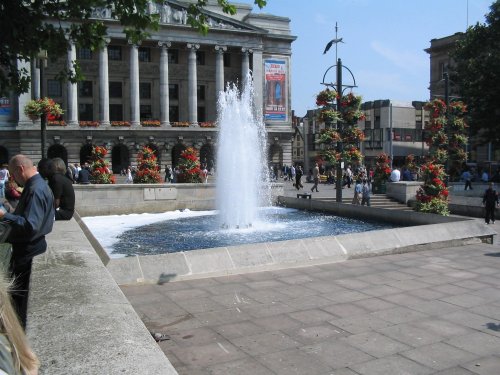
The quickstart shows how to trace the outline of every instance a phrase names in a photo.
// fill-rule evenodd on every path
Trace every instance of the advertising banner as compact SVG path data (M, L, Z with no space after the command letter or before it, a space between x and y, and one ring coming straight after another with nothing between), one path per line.
M287 67L287 61L284 59L264 59L265 81L265 89L264 93L265 97L265 112L264 117L266 121L287 121L288 86L287 79L288 72Z

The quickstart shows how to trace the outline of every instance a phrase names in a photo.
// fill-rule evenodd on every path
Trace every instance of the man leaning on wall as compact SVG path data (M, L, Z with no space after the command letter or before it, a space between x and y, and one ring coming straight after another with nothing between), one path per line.
M18 184L24 188L18 204L14 212L10 213L0 209L0 220L7 221L11 227L11 231L6 241L12 245L12 254L9 266L9 270L15 283L12 294L12 298L22 326L26 329L28 298L32 261L33 257L46 251L47 245L45 236L52 231L55 213L53 195L48 185L37 171L29 157L20 154L11 158L9 162L9 172Z

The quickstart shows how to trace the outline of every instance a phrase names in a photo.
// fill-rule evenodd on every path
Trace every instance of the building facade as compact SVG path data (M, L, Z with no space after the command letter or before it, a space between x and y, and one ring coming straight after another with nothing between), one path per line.
M210 27L208 35L204 36L186 24L188 2L166 1L160 4L150 1L149 12L160 15L160 28L139 45L129 43L122 28L107 9L96 9L93 16L105 22L108 29L106 44L99 52L80 47L69 41L66 59L52 59L49 55L46 66L18 61L19 67L31 71L32 81L31 91L18 97L2 98L2 110L0 114L0 164L16 153L24 153L36 160L41 157L40 121L32 121L24 115L23 108L30 99L48 96L61 104L64 111L62 121L48 122L47 127L47 156L52 157L58 156L69 162L83 162L87 160L94 145L105 146L109 151L109 161L115 173L129 165L135 164L138 150L146 144L154 150L162 166L175 165L183 149L193 147L199 150L201 161L214 167L217 138L217 101L219 93L230 84L241 86L251 71L255 95L255 113L265 121L268 136L269 160L278 164L291 164L291 138L293 133L291 109L291 45L295 38L291 35L288 18L265 14L253 14L249 5L237 4L237 15L229 17L221 12L216 1L210 1L206 8ZM76 59L85 78L77 84L59 81L56 76L63 68L72 69Z

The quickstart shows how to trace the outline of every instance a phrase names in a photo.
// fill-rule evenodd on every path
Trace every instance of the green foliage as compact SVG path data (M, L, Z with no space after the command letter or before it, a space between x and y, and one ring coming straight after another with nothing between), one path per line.
M18 94L29 91L30 77L26 68L18 69L16 60L30 61L36 58L41 50L46 50L50 58L59 58L67 53L67 38L72 39L79 46L96 50L102 46L107 35L107 28L102 19L92 19L92 13L95 8L108 9L113 17L118 20L124 28L125 35L132 43L137 43L159 28L159 14L148 14L148 0L90 0L68 1L16 1L9 0L0 2L0 34L2 38L0 45L0 66L5 68L0 70L0 95L8 95L10 90ZM204 9L208 4L208 0L199 0L189 6L187 23L204 35L209 31ZM63 69L57 77L75 82L83 78L76 64L76 73ZM236 7L225 0L217 0L224 13L232 15L236 13ZM261 8L266 5L266 0L255 0L254 3Z
M430 201L426 202L417 201L415 209L417 211L427 213L433 213L438 214L444 216L448 216L449 214L448 202L433 197Z
M480 142L492 142L500 145L500 136L497 128L500 123L500 112L498 99L500 96L500 0L495 0L490 7L490 13L486 15L486 23L469 27L463 38L458 41L452 56L456 64L452 77L453 81L459 85L462 98L468 103L471 128L471 134L477 136Z

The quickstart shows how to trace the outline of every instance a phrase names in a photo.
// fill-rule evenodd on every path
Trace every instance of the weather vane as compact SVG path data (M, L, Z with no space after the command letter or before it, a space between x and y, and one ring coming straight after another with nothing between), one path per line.
M336 62L338 57L337 54L337 49L338 43L344 43L343 40L343 38L338 38L338 34L337 36L338 30L338 26L336 21L335 30L335 39L333 39L329 42L328 42L326 46L323 54L326 54L334 43L335 43L335 50L336 56L335 60Z

